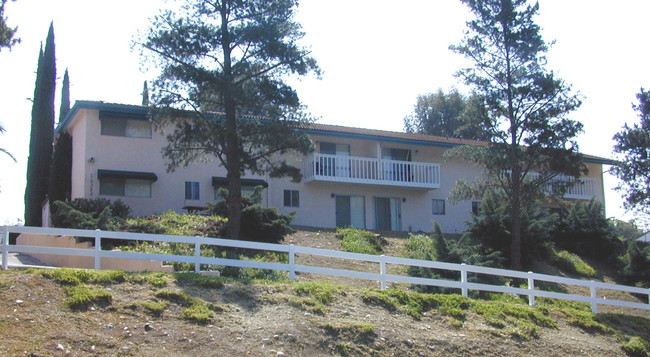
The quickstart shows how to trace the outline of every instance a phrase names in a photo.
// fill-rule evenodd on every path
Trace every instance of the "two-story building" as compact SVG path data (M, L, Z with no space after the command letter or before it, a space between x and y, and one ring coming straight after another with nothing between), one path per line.
M300 129L309 135L317 151L307 157L292 157L292 162L303 170L303 181L295 184L288 178L274 178L245 175L242 183L244 192L260 184L264 187L262 205L277 208L284 213L296 212L294 224L327 228L347 226L369 229L403 231L430 231L434 220L438 222L445 233L461 233L473 210L478 208L478 202L449 203L448 197L456 181L461 178L470 181L483 174L483 170L458 159L447 160L443 156L446 150L457 145L487 145L482 142L424 135L318 124L313 124ZM173 210L178 212L198 210L215 199L218 188L227 185L226 171L218 162L198 163L169 173L160 149L167 144L165 134L153 130L147 107L78 100L55 132L69 131L73 139L72 178L72 198L96 198L121 199L131 207L134 215L141 216ZM586 155L585 161L590 173L566 194L569 199L594 199L604 204L602 164L610 164L609 160Z

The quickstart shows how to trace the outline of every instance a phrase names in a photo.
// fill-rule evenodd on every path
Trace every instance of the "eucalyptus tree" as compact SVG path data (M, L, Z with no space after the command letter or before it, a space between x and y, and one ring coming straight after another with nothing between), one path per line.
M486 169L486 179L468 183L460 182L456 187L455 198L467 198L489 190L502 192L510 208L511 224L511 247L510 266L516 269L521 269L522 227L521 213L527 202L531 202L548 191L547 187L552 183L560 184L556 177L561 174L578 177L586 171L574 137L582 131L582 124L568 118L568 114L582 104L579 95L571 93L571 87L545 68L548 45L540 36L540 27L533 21L540 7L525 0L461 0L471 11L474 17L467 25L465 36L459 44L450 46L451 50L463 55L474 63L472 67L462 69L456 73L465 83L471 86L484 102L489 118L488 132L490 144L486 147L463 147L451 152ZM561 193L561 187L557 187L555 192Z
M246 171L258 174L268 173L272 176L290 175L294 180L302 179L299 169L290 165L281 155L293 150L305 154L313 150L309 137L291 128L307 120L297 93L286 81L289 75L320 74L320 69L308 50L300 42L304 34L294 18L298 0L184 0L178 9L162 11L154 20L140 42L149 61L162 72L152 85L152 106L157 108L155 121L159 128L173 127L173 133L168 135L168 145L162 150L170 171L200 161L216 159L227 170L228 188L228 237L239 238L241 210L241 174Z

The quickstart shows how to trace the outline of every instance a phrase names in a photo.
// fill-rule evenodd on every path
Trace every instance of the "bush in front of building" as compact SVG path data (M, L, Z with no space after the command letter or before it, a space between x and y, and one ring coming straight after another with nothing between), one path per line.
M370 232L353 228L337 228L336 237L342 240L341 250L354 253L378 255L383 254L383 247L382 240L380 236Z
M294 232L290 225L294 218L294 214L282 214L275 208L263 207L259 205L262 200L262 186L256 186L253 192L250 195L242 194L241 228L240 232L242 240L273 243L278 243L282 241L286 235ZM226 200L228 193L228 189L222 188L217 193L222 199L213 203L208 203L208 214L227 217L228 207Z
M78 198L70 202L56 201L53 204L54 209L52 211L51 220L54 227L61 228L90 229L115 230L122 225L130 213L130 207L120 200L112 201L103 198L93 199L86 199Z

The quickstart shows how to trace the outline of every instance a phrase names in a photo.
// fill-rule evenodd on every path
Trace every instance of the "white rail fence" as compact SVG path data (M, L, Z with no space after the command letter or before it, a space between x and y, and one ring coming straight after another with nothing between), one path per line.
M99 271L102 258L118 258L140 260L148 260L194 264L195 272L201 272L201 265L217 265L246 268L266 269L288 271L291 280L296 280L296 273L308 273L378 281L382 289L386 289L389 282L433 286L459 289L463 296L467 296L469 290L494 292L527 296L529 305L533 306L537 297L551 298L590 303L594 313L598 313L598 305L605 305L641 309L650 311L650 289L561 277L530 272L524 272L468 265L410 259L383 255L378 256L299 246L231 240L216 238L150 234L89 230L9 226L2 226L2 268L6 270L8 266L8 253L13 252L39 254L52 254L94 257L94 267ZM184 243L194 245L193 255L180 255L128 252L101 249L101 242L105 239L113 239L157 242ZM85 237L94 239L94 249L63 248L9 244L9 233ZM288 263L276 263L208 257L201 256L201 245L270 251L288 254ZM378 272L374 273L296 264L296 254L319 256L378 263ZM460 281L438 279L433 279L387 274L387 264L456 271L460 273ZM527 282L527 287L523 288L472 282L468 281L468 273L522 279ZM549 282L589 288L590 295L578 295L535 289L536 282ZM648 303L632 302L598 297L599 289L604 290L626 292L648 296Z

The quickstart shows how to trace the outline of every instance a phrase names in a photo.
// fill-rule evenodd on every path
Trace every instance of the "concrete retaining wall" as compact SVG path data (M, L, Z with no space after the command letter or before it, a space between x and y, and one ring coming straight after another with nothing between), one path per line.
M21 234L17 239L16 244L21 245L42 246L62 248L71 248L95 250L90 242L78 243L74 237L66 236L27 234ZM101 258L101 270L120 270L133 272L148 271L169 272L173 272L173 267L165 265L159 261L126 259L120 258ZM94 269L94 257L58 255L54 254L29 254L45 264L58 267L66 267L90 269Z

